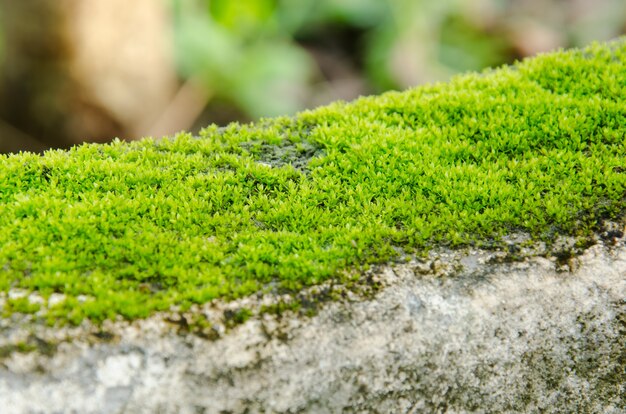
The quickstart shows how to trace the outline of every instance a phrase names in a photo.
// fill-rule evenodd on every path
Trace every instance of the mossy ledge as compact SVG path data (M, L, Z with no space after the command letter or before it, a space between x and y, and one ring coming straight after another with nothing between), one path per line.
M584 242L608 220L619 220L625 208L626 170L626 40L538 56L510 67L459 76L449 82L333 104L289 118L268 119L256 124L206 128L197 138L185 133L168 139L79 146L67 151L49 151L42 155L28 153L0 156L0 286L3 313L33 313L51 322L141 318L175 306L183 309L218 298L233 299L260 292L296 292L307 286L359 277L355 269L392 260L403 253L422 253L434 247L494 246L507 234L519 231L548 242L556 235L568 235ZM35 292L39 300L28 299Z

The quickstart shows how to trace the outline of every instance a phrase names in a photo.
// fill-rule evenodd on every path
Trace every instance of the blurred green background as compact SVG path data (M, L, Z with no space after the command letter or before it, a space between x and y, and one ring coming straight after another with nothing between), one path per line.
M339 99L347 100L392 89L402 89L428 82L442 81L457 73L510 63L521 58L561 47L571 47L614 38L626 32L626 3L622 0L255 0L234 1L220 0L66 0L32 0L28 2L0 0L2 75L0 82L0 152L25 150L40 151L50 147L65 147L85 141L106 141L116 136L129 139L170 134L183 129L195 130L210 123L224 124L231 121L252 121L264 116L287 115Z

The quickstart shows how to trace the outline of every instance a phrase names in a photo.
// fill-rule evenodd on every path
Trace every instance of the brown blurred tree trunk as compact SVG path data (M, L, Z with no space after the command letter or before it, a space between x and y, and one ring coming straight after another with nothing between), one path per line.
M21 149L38 151L48 147L65 147L85 141L105 141L117 137L131 139L139 137L156 119L172 97L176 83L171 47L171 24L164 1L153 0L0 0L0 24L5 42L0 84L0 152L15 151Z

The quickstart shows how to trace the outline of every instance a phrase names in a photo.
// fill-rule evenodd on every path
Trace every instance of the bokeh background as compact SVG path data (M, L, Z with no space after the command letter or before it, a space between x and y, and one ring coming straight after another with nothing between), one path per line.
M169 0L0 0L0 152L37 151L90 141L103 142L119 137L128 140L148 136L160 137L182 130L196 130L210 123L245 122L276 115L287 115L339 99L351 100L359 96L446 80L457 73L505 64L538 53L611 39L626 33L626 1L620 0Z

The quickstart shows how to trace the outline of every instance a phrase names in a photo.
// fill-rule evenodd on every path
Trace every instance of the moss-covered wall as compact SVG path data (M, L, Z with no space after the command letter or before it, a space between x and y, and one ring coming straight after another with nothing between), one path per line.
M51 151L42 156L27 153L0 157L0 291L5 292L4 312L40 312L41 316L78 322L86 317L96 321L118 316L135 319L174 305L187 306L220 297L233 298L261 291L292 291L333 278L344 281L359 274L348 270L397 258L402 253L421 253L435 245L458 246L469 245L494 246L504 234L519 230L549 241L558 232L586 240L605 218L617 219L625 208L626 170L626 44L623 40L579 50L561 51L527 60L511 67L457 77L450 82L336 104L284 118L266 120L254 125L231 125L225 128L208 127L197 138L184 133L169 139L81 146L65 151ZM36 291L45 300L41 305L15 293Z

